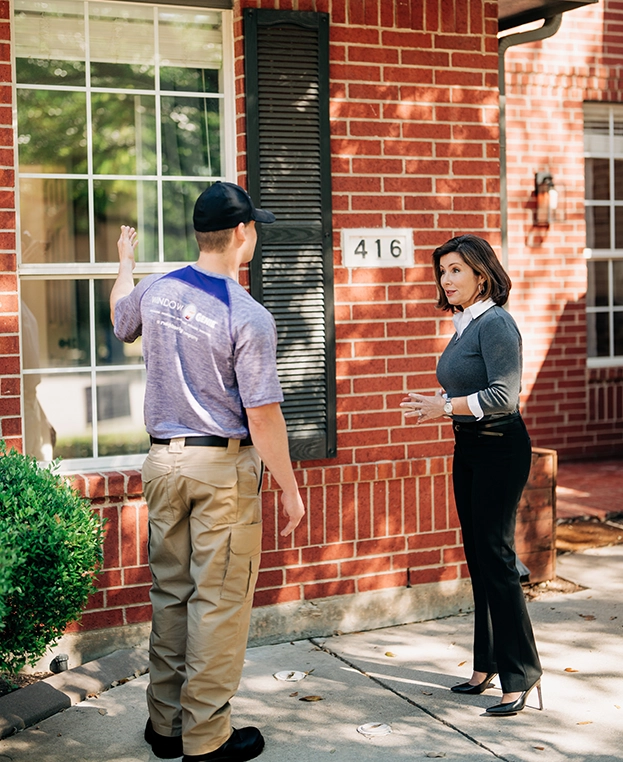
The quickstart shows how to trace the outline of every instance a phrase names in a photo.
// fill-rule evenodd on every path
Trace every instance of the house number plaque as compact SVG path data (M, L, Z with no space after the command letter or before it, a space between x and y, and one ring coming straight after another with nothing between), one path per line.
M343 262L346 267L353 268L366 267L370 268L389 267L409 267L414 265L413 248L413 229L381 228L379 229L342 229L342 244Z

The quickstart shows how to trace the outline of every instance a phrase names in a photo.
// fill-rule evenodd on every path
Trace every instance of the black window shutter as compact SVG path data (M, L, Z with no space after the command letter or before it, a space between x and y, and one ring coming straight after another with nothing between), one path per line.
M278 367L285 398L282 407L288 428L291 456L295 461L335 457L336 450L335 338L333 300L333 270L329 112L328 38L329 14L248 9L244 11L248 189L257 205L275 212L277 222L261 226L257 249L250 267L251 294L275 316L279 336Z

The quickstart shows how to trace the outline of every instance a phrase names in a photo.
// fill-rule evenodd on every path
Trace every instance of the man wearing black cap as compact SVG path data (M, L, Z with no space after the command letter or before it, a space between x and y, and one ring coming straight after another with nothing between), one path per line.
M184 755L184 762L243 762L259 755L265 743L259 730L253 727L231 730L229 701L238 688L246 646L253 594L260 560L262 458L282 489L282 508L288 522L280 534L290 535L305 513L290 461L286 429L279 403L283 400L276 369L276 330L273 317L238 284L239 267L252 259L257 239L256 222L273 223L274 214L256 208L247 192L232 183L216 182L198 197L192 217L200 253L196 263L164 275L152 275L134 284L132 275L137 235L134 228L122 226L118 245L120 260L119 274L111 293L111 314L117 338L130 343L141 335L146 367L145 421L152 445L143 468L143 487L149 510L149 559L152 576L152 631L150 641L149 719L144 734L157 757L168 759Z

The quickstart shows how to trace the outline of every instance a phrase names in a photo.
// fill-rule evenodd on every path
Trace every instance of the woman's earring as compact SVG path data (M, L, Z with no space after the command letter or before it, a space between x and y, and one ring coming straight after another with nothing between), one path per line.
M479 291L480 295L483 295L485 292L486 288L484 283L482 283L481 282Z

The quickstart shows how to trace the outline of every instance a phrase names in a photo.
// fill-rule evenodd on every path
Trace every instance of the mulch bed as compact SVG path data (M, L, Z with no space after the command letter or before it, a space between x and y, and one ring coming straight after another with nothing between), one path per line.
M603 547L623 544L623 517L607 521L601 521L597 519L581 519L569 521L559 524L556 529L556 547L558 552L576 552L598 547Z
M51 676L52 672L37 672L39 673L27 674L19 674L16 676L11 676L0 674L0 697L13 691L34 683Z

